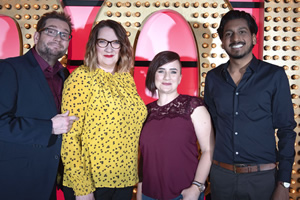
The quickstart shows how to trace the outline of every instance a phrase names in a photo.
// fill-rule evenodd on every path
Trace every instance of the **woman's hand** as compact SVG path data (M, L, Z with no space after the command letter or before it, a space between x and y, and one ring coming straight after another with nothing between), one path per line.
M95 194L91 193L90 194L82 196L76 196L76 200L95 200L94 195Z
M188 188L184 189L181 193L183 197L183 200L198 200L199 196L200 196L200 192L197 186L196 185L192 185Z

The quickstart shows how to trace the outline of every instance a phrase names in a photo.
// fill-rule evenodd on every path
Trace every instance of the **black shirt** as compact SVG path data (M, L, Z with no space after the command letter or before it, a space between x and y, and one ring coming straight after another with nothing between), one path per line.
M227 70L230 61L208 72L206 78L204 98L214 123L216 135L216 143L214 153L214 159L218 161L231 164L236 163L258 164L279 162L279 168L278 181L290 182L293 162L295 153L294 149L294 145L296 134L293 130L296 125L288 80L283 68L256 59L254 55L251 62L237 87ZM275 133L277 128L278 144L279 152L276 147Z

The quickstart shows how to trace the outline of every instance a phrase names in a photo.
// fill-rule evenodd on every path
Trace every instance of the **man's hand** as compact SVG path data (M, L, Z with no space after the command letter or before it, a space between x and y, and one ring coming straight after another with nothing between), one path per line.
M95 194L91 193L90 194L82 196L76 196L76 200L95 200L94 195Z
M71 129L73 122L79 119L78 117L74 116L67 116L69 115L69 111L66 112L62 114L58 114L51 119L52 121L53 126L52 133L53 134L57 135L61 134L66 133Z
M278 183L276 188L273 193L272 198L272 200L289 200L289 188L285 188L284 186L279 183Z

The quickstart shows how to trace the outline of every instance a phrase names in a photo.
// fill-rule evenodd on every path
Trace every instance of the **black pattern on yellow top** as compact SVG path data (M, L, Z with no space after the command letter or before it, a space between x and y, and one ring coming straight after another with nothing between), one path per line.
M138 144L141 128L147 114L145 105L137 93L135 84L132 76L128 73L107 73L101 69L91 72L87 66L81 66L74 70L64 85L62 105L62 112L70 111L70 115L76 115L80 119L74 123L72 128L68 133L63 135L62 152L62 158L65 168L63 185L73 188L75 195L79 196L89 194L99 187L119 188L131 186L135 185L138 181L137 171L138 149Z

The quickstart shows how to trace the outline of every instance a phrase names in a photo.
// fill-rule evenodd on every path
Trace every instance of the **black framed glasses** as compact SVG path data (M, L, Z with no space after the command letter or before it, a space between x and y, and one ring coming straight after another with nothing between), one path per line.
M43 32L47 35L52 37L56 37L59 33L61 39L67 41L69 41L72 37L72 35L66 32L61 32L57 30L51 28L45 27L47 28L44 28L38 31L39 32Z
M108 46L109 43L113 49L120 49L121 47L121 42L118 40L108 41L104 39L97 39L96 43L100 48L104 48Z

